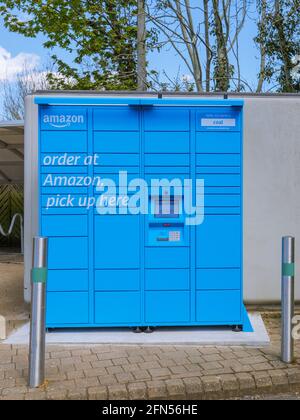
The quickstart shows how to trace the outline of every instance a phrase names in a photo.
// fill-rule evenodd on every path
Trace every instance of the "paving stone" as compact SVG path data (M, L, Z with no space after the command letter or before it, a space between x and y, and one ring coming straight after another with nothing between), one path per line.
M149 372L152 377L152 378L169 377L171 374L169 369L167 368L158 368L156 369L149 369Z
M147 384L148 396L150 400L156 400L156 399L160 400L167 399L168 395L166 386L164 382L162 381L150 381L152 382L147 382Z
M11 388L15 386L16 382L16 380L14 379L2 379L4 380L0 380L0 389L9 388Z
M25 394L28 390L29 389L25 386L21 386L23 387L18 387L6 388L2 390L2 395L5 396L11 395L14 394Z
M156 369L160 369L161 367L159 363L157 362L159 361L150 361L152 362L148 362L140 363L139 365L140 369L145 370Z
M203 397L203 386L201 381L199 377L194 377L192 378L183 378L183 384L184 382L187 398L188 399L199 399Z
M266 359L262 356L252 356L254 357L240 358L239 357L239 362L243 365L251 365L258 364L266 362Z
M169 379L171 380L166 380L166 385L168 394L170 399L180 400L185 398L185 386L182 380L180 379Z
M81 378L75 379L75 382L78 389L83 388L93 387L99 385L99 379L96 377L88 377L90 378L86 378L80 379Z
M83 349L77 349L71 350L71 355L74 356L82 356L91 355L92 353L91 354L91 349L87 349L85 348Z
M103 368L111 366L113 366L113 364L111 360L105 360L101 361L91 362L91 366L94 368ZM89 365L90 367L90 364Z
M84 372L85 376L89 378L100 376L104 376L107 375L107 370L104 368L94 368L96 369L92 369L84 370Z
M219 377L211 376L205 376L201 378L204 388L205 395L209 397L211 393L212 394L215 396L215 395L219 395L222 390L220 381Z
M238 373L235 375L239 383L239 386L241 391L251 391L255 389L256 387L255 381L253 377L250 374L246 373Z
M131 372L136 371L140 369L138 364L134 363L132 364L128 364L117 366L114 367L120 368L125 372Z
M132 400L146 400L147 398L147 388L146 384L142 382L137 382L139 383L132 383L128 384L128 389L129 399Z
M201 354L203 355L207 355L218 354L219 352L220 351L216 348L214 347L203 347L199 349Z
M256 386L258 390L270 391L272 387L272 381L270 375L266 372L256 372L252 374L255 380Z
M159 361L159 365L164 368L164 367L166 368L171 367L178 366L178 363L172 359L160 359Z
M202 364L201 363L201 367L206 371L219 369L223 367L219 362L206 362Z
M145 370L134 370L136 371L132 371L132 374L136 380L151 380L151 376L149 372Z
M92 387L88 388L87 392L89 401L90 400L107 400L108 396L108 391L106 386L98 386L96 387Z
M127 389L125 385L117 384L119 385L113 385L108 388L108 393L110 401L111 400L128 400L128 393Z
M67 397L70 400L87 400L87 390L85 389L80 388L76 389L73 389L68 392Z
M34 392L27 392L25 395L25 400L36 400L40 401L41 400L45 400L47 397L47 395L45 391L36 390L38 391Z
M106 370L108 374L112 374L113 376L113 374L124 373L124 370L122 366L110 366L105 369Z
M284 386L289 384L288 376L286 371L284 370L271 370L267 372L270 375L273 385L278 386Z
M220 378L221 384L223 391L228 392L226 393L231 393L234 391L238 391L239 389L239 384L238 380L236 376L232 374L227 374L229 375L221 375Z
M117 380L115 376L113 375L108 375L104 376L100 376L99 379L100 384L103 385L107 386L117 384Z
M47 391L46 396L47 399L50 400L65 400L67 397L67 390L62 390L58 391Z
M123 384L130 383L128 382L134 381L134 378L132 374L130 373L120 373L115 375L118 382L118 383Z
M286 369L286 373L288 377L289 383L292 385L299 385L300 383L300 367L296 368L290 368Z
M224 360L224 358L219 354L214 354L210 355L204 355L203 358L205 362L216 362Z
M66 373L67 378L71 380L74 379L84 378L85 376L84 371L82 370L77 370L73 371Z
M5 380L6 379L14 379L23 377L23 370L15 369L13 370L5 371L3 372Z
M271 369L272 369L272 365L266 362L262 363L252 365L252 369L256 371L265 371Z
M71 352L67 351L57 351L55 352L51 352L50 355L52 359L57 359L70 358L72 357Z

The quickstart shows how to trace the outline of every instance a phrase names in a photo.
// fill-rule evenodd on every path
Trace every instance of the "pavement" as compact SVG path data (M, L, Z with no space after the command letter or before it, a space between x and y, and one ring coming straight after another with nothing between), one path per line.
M28 345L11 345L0 343L0 400L24 399L28 400L61 399L119 400L142 399L153 400L157 399L178 400L192 399L196 400L209 399L250 398L255 399L270 395L295 395L300 389L300 340L295 343L296 362L288 366L280 361L280 316L277 311L262 313L271 341L270 347L262 348L251 348L243 346L228 346L224 347L184 345L90 345L47 345L46 354L46 382L41 388L32 390L27 388L28 364ZM15 264L0 264L0 290L3 290L2 279L10 277L15 278L21 268ZM12 296L12 291L8 290L6 294L0 294L0 309L2 305L1 295ZM19 284L14 295L17 301L22 298L16 295L21 288ZM17 281L9 283L17 285Z

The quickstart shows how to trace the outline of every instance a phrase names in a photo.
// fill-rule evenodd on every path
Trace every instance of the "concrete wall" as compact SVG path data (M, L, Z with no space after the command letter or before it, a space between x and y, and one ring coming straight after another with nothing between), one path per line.
M300 137L300 98L274 98L245 98L244 187L244 252L245 300L251 302L279 301L280 295L281 255L281 236L292 235L298 239L298 246L296 250L297 285L296 290L297 299L300 300Z

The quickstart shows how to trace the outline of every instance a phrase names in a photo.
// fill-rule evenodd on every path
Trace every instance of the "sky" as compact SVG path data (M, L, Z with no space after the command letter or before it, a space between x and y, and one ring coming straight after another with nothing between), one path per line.
M13 81L18 73L24 68L24 64L28 68L35 68L41 66L49 65L50 61L50 51L42 47L47 38L40 36L34 39L26 38L21 35L9 32L4 26L3 22L0 17L0 81L5 83ZM256 15L255 9L250 12L251 19L247 19L247 23L240 36L240 52L241 58L242 78L245 80L255 89L259 67L258 52L253 41L257 29L254 19ZM164 70L171 78L175 78L180 70L181 75L189 75L188 70L180 59L173 50L169 49L161 52L150 53L148 57L149 64L149 68L157 71L162 74ZM58 49L58 55L64 60L69 61L70 59L64 51ZM1 118L1 101L0 99L0 120Z

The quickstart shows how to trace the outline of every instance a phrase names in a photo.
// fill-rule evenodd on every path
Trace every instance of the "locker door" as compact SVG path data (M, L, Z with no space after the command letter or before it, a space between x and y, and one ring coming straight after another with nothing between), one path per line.
M176 202L181 202L182 196L173 196L170 200L173 204L173 215L170 208L170 214L159 214L147 217L145 233L145 321L147 325L174 324L188 324L190 320L191 293L190 266L190 253L189 232L185 225L182 215L176 215ZM145 143L145 178L150 185L152 179L182 180L190 178L190 110L186 108L169 108L153 107L144 111ZM158 210L163 207L165 193L161 192L161 196L151 198L151 203Z
M140 258L141 248L140 244L141 226L141 219L139 215L124 214L120 216L118 206L115 214L100 214L95 208L94 217L94 273L95 307L95 323L99 325L138 325L141 321L141 291ZM140 177L140 126L139 122L140 112L138 108L120 107L96 108L93 113L94 117L93 148L95 153L100 154L100 165L94 168L94 172L103 177L115 181L118 199L118 175L120 171L128 171L128 180ZM102 193L94 191L97 196Z
M46 181L46 175L66 177L87 176L87 168L82 164L88 150L88 141L87 130L88 116L86 108L73 106L45 106L40 109L40 162L39 173L41 215L40 234L49 238L48 266L49 270L49 278L47 286L47 325L57 327L65 325L70 326L77 324L89 325L88 298L88 255L89 251L88 238L88 218L86 209L73 208L56 205L50 209L47 209L48 198L58 197L67 197L69 193L75 196L79 194L83 196L87 195L87 188L81 187L48 185ZM55 158L61 157L65 154L69 156L78 156L78 164L71 166L60 164ZM70 123L61 122L70 119ZM51 162L47 165L47 160Z

